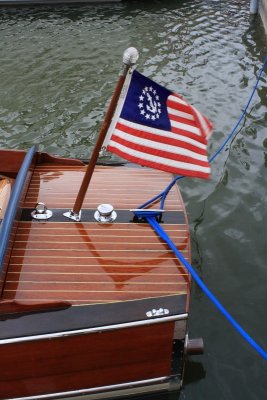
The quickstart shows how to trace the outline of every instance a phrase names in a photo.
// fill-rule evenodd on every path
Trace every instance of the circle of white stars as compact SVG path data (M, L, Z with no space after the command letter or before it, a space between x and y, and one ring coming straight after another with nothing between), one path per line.
M142 91L141 95L139 97L139 102L138 106L140 114L143 117L147 120L155 121L155 120L159 119L162 112L161 110L161 106L160 99L158 95L156 90L151 86L150 87L146 86Z

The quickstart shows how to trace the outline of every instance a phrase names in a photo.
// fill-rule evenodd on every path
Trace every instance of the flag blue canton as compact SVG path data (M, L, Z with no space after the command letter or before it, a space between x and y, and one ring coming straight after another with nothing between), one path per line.
M171 126L167 110L167 99L171 92L167 89L139 73L135 70L132 78L120 117L129 121L168 131L171 131Z
M210 168L207 157L207 137L211 133L212 125L208 119L192 106L179 96L139 73L135 71L128 74L125 83L125 90L121 96L107 136L105 145L107 149L131 162L177 174L205 178L209 178Z

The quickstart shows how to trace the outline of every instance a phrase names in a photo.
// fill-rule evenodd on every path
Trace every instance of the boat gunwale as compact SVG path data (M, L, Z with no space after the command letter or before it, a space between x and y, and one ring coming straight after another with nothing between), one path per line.
M184 314L179 314L168 316L138 321L112 325L82 329L78 329L69 331L65 331L53 333L36 335L20 337L9 339L0 339L0 346L10 344L16 343L20 343L51 339L58 339L66 337L75 336L85 335L86 334L99 333L107 331L119 330L124 329L137 327L157 324L161 323L165 323L175 321L188 320L188 313L182 313Z
M14 183L12 189L9 200L4 217L1 223L0 230L0 273L1 277L0 288L0 292L2 293L5 280L6 271L4 267L8 253L8 249L10 246L12 230L14 230L18 217L21 212L21 202L22 202L29 184L32 173L32 168L36 162L36 158L37 150L35 146L32 146L25 155Z
M134 381L123 383L106 386L82 389L70 391L62 392L51 393L40 395L21 397L12 398L12 400L31 400L62 399L66 399L66 396L83 396L88 395L90 400L99 399L111 399L111 394L113 400L118 397L128 395L136 396L141 389L140 395L147 393L151 394L168 390L179 390L181 387L181 383L177 380L177 376L170 375L172 376L165 376L149 379L138 381ZM116 392L116 397L114 396Z

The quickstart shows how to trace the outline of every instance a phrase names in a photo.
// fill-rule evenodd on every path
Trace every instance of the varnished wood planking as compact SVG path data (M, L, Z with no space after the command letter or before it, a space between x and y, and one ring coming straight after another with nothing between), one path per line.
M137 299L189 292L189 276L181 264L148 224L118 223L103 225L96 223L83 222L79 223L59 222L38 223L21 221L18 227L16 238L11 257L3 298L19 301L58 300L62 299L76 304L80 303L105 302ZM138 168L112 167L97 167L85 200L85 206L96 206L103 201L103 195L113 193L109 197L112 204L134 208L156 194L170 182L172 176L161 172ZM48 201L50 206L62 206L62 200L68 207L72 207L85 167L75 166L37 166L34 172L24 207L31 207L38 201ZM163 224L166 230L187 259L190 259L190 248L187 225L179 225ZM170 193L165 209L173 209L184 212L183 203L179 192L175 186Z
M48 298L60 300L64 294L64 299L72 302L87 301L101 302L105 299L109 301L117 301L122 298L125 300L181 293L187 294L189 287L189 278L187 273L184 268L178 265L170 267L169 260L164 260L159 266L126 264L119 265L99 265L95 264L91 265L85 264L79 265L75 259L71 265L62 264L50 264L13 264L9 271L7 278L4 295L4 299L9 299L14 298L15 300Z
M69 337L58 339L0 346L0 358L5 367L1 373L0 382L0 399L32 395L38 395L50 393L61 392L78 389L118 384L171 375L171 355L172 349L173 323L166 323L155 326L148 326L94 334Z
M113 202L113 206L117 208L135 208L164 189L170 182L170 175L157 171L156 172L140 168L140 169L120 167L97 167L88 190L84 203L84 207L95 207L102 202ZM27 196L25 207L34 207L37 201L45 201L52 208L72 207L76 197L85 169L84 167L52 167L37 166L32 180L32 184ZM176 207L181 201L174 187L170 193L166 202L166 210L169 204ZM172 198L175 193L176 199Z
M13 178L18 172L20 168L26 153L27 152L23 151L17 150L19 151L7 150L1 149L0 166L0 170L2 174L10 176Z
M142 267L146 266L152 268L163 265L166 260L166 268L170 267L170 263L174 265L177 269L181 265L179 261L177 261L175 257L162 257L159 259L149 259L145 260L140 257L135 257L130 260L126 260L125 257L114 257L112 260L110 257L102 258L104 257L99 258L77 257L74 256L66 258L62 257L54 257L34 257L15 257L11 259L10 266L15 265L34 265L38 266L49 265L62 265L71 266L75 267L75 265L80 266L85 266L88 268L92 265L101 266L104 268L111 266L121 267L134 266Z
M34 246L34 243L47 243L51 242L64 243L70 242L77 243L91 244L101 248L101 243L106 244L106 248L113 244L122 246L122 248L129 244L132 246L136 245L136 248L143 243L148 245L147 248L155 249L155 246L163 249L167 247L165 244L151 228L148 224L135 224L131 223L119 224L107 224L103 225L94 223L83 223L79 224L65 223L52 223L42 224L27 222L21 222L18 228L16 238L16 246L20 247L20 243L29 242L29 246ZM185 225L172 225L164 224L164 228L175 243L179 246L186 247L189 242L188 232Z
M117 273L109 274L108 282L106 276L101 272L93 274L90 272L77 273L77 272L45 272L39 272L33 271L31 272L24 272L20 273L14 272L10 272L7 277L7 283L18 282L47 282L78 283L105 283L110 282L110 280L116 279L121 280L128 279L128 285L138 282L140 284L155 284L153 283L176 285L176 280L181 276L185 276L185 274L173 273L166 274L166 273L152 271L148 274L139 272L138 278L134 272L125 273ZM131 277L133 281L130 281Z
M37 238L41 235L50 236L58 235L63 237L68 236L75 236L78 234L79 237L85 236L90 238L105 237L110 236L112 232L113 237L138 238L142 236L163 242L154 231L146 224L107 224L103 225L94 223L90 225L91 224L85 222L79 223L64 223L56 222L52 224L46 223L41 223L21 222L18 228L17 235L28 235L32 240L33 236ZM170 225L164 224L164 229L169 235L174 234L178 237L181 235L188 238L188 232L185 225Z
M142 262L148 262L152 263L157 261L161 258L170 259L170 260L175 259L175 256L171 250L137 249L132 250L124 249L118 249L110 247L109 249L92 249L69 248L65 245L64 254L63 256L62 253L63 248L59 248L51 249L53 248L43 249L39 248L15 249L12 250L11 262L17 257L27 259L34 258L36 259L41 258L55 259L53 258L68 259L83 259L89 262L93 259L98 260L100 265L103 259L112 261L119 260L126 262L125 260L138 260Z
M21 240L17 241L14 249L25 249L27 246L27 250L32 249L38 249L42 250L65 249L67 245L69 249L87 250L96 248L101 251L110 251L110 249L107 250L106 242L103 239L93 243L85 238L84 242L81 242L71 237L61 241L57 241L56 237L53 241L51 237L48 241L48 239L43 237L41 241L33 240L28 246L27 245L28 241ZM164 250L169 251L168 245L157 242L155 243L147 241L143 242L130 242L128 237L127 241L123 241L118 238L112 238L112 242L109 243L109 247L114 246L119 246L122 251L125 247L127 251L132 250L136 250L137 245L139 250L140 251L146 251L150 246L150 250ZM181 240L176 239L178 246L184 247L185 245L182 238Z
M72 291L61 291L49 292L45 290L39 291L34 290L30 291L21 291L17 292L9 291L5 292L5 300L14 300L18 302L36 303L40 302L44 303L48 301L61 301L68 302L74 305L77 304L97 304L130 301L151 298L156 298L174 295L172 291L167 292L165 291L147 291L145 290L136 292L115 291L117 292L110 291L104 292L102 291L98 293L85 291L76 292ZM179 294L183 295L187 293L184 289L180 291L176 290L175 294Z
M128 272L137 275L148 274L149 271L155 275L159 271L163 274L181 274L185 276L189 276L184 268L177 261L174 268L170 268L169 260L164 260L158 265L153 266L149 265L129 263L120 265L108 263L104 264L104 266L100 266L96 263L88 264L82 262L81 259L79 263L75 263L75 260L68 263L63 263L59 260L55 260L52 262L47 262L42 260L36 263L37 260L31 260L31 262L26 263L16 262L12 263L12 267L8 272L8 274L15 273L29 273L33 272L38 273L64 273L65 270L68 273L87 273L90 268L90 274L101 274L106 273L110 275L119 275L123 272L128 276Z

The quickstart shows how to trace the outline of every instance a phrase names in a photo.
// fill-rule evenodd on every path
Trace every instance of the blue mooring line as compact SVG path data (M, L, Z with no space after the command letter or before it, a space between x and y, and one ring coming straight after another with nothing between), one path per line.
M161 198L160 208L163 209L165 200L169 192L175 183L180 179L184 178L184 176L179 176L174 178L170 184L159 194L139 207L140 211L134 211L135 215L140 218L146 218L147 221L159 236L165 241L176 256L179 259L189 272L194 280L206 295L236 330L257 352L263 359L267 360L267 352L259 345L255 341L237 322L217 299L204 283L193 268L187 261L176 247L168 235L155 218L161 214L158 212L153 212L153 209L145 211L146 207ZM259 81L267 63L267 56L266 56L255 85L245 108L236 124L224 142L208 161L211 162L218 156L235 133L240 123L244 117L255 93L258 86Z
M241 122L244 117L251 102L253 98L263 72L266 66L267 62L267 55L264 60L263 64L260 70L256 83L254 87L247 103L237 122L232 130L225 140L216 152L210 157L209 162L212 163L215 159L222 151L231 138L232 138ZM165 200L169 192L176 182L181 179L185 178L185 176L176 176L171 182L163 191L154 197L150 200L140 206L139 205L139 209L144 208L161 198L161 201L160 208L163 209Z
M264 60L263 64L260 71L255 85L250 96L245 108L242 113L236 124L226 139L216 152L215 152L209 160L210 164L212 162L224 148L234 134L240 123L244 117L251 102L259 83L261 77L267 63L267 55Z
M232 325L241 336L267 361L267 354L260 345L258 345L255 341L237 322L223 306L217 299L204 283L198 275L194 268L190 265L177 248L168 235L156 219L156 215L157 216L161 214L159 212L155 212L151 211L134 211L134 213L137 217L146 218L147 221L159 236L165 241L176 256L179 259L189 272L194 280L206 295L213 303L224 316Z

